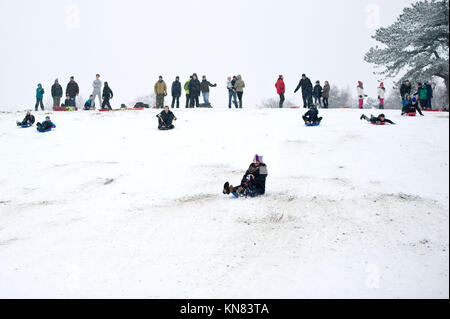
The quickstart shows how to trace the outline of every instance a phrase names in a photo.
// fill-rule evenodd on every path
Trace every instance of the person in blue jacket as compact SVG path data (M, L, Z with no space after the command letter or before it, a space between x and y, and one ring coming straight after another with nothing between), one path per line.
M49 131L54 128L56 128L56 125L51 121L49 116L47 116L45 121L41 123L38 122L37 125L37 130L40 132L45 132Z
M38 107L40 104L41 109L44 110L43 99L44 93L45 93L44 89L43 89L41 84L39 83L37 88L36 91L36 98L35 111L38 111Z

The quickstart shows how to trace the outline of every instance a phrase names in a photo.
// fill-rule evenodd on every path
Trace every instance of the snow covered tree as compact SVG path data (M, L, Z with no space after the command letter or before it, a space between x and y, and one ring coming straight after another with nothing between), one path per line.
M400 75L402 80L408 79L414 81L426 81L434 77L440 78L444 81L448 95L449 83L449 0L428 0L414 3L411 7L405 8L395 23L388 27L383 27L377 30L373 38L384 46L371 48L365 56L365 61L376 65L376 69L382 69L375 73L387 77L395 78Z
M354 105L354 101L353 101L351 92L349 87L348 86L345 90L340 88L335 85L334 84L331 88L329 102L329 108L333 108L348 107Z

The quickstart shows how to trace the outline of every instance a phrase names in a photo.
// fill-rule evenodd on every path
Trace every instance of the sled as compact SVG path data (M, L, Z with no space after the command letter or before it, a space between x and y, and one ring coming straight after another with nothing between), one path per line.
M45 130L41 130L37 129L38 132L43 133L49 132L53 129L51 128L49 128Z
M339 107L342 109L352 109L352 107Z
M411 113L406 113L404 114L405 116L414 117L417 115L416 112L409 112Z
M306 123L304 124L308 127L313 127L320 126L321 124L321 122L318 122L314 123Z
M370 122L370 124L378 126L381 126L386 125L386 122L382 122L376 123Z
M423 109L423 111L430 112L446 112L445 110L437 109Z
M53 111L76 111L79 109L76 107L53 107Z
M302 107L298 106L292 106L289 108L294 109L299 109Z
M209 103L201 103L203 104L199 104L198 107L199 108L212 108L212 105Z
M23 124L18 127L22 128L28 128L34 126L31 124Z
M136 111L145 110L145 108L143 107L139 107L135 108L126 108L123 110L129 110L134 111L132 110Z

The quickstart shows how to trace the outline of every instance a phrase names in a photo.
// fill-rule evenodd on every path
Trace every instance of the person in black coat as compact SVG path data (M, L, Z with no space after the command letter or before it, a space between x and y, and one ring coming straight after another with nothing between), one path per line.
M418 112L421 116L424 116L419 106L418 107L417 98L413 96L412 100L408 94L406 95L405 96L405 101L407 101L407 105L403 106L401 115L404 115L408 113L414 113Z
M30 113L32 112L28 111L25 117L22 122L17 121L17 126L30 126L34 124L35 122L35 117Z
M295 94L301 87L302 92L303 102L304 103L303 107L306 108L310 108L311 107L313 103L312 99L313 91L313 86L311 80L307 78L305 74L303 74L301 79L297 87L294 92Z
M316 83L313 89L314 102L317 106L321 107L322 106L322 102L321 97L322 99L322 93L323 89L321 85L320 86L320 81L316 81Z
M316 107L312 106L303 116L303 119L306 124L311 124L318 123L322 121L322 117L318 117L319 112Z
M53 102L53 106L55 107L60 107L61 97L62 99L63 94L63 90L60 84L59 83L58 79L56 79L54 84L53 84L51 88L51 92L54 104Z
M363 114L360 119L363 120L363 119L368 121L370 123L379 125L382 124L388 123L394 125L396 124L392 121L386 118L384 114L380 114L378 117L374 117L372 114L370 118Z
M410 82L411 81L407 80L401 85L400 90L400 94L403 102L405 100L405 96L408 94L409 96L411 93L412 87Z
M173 113L174 112L170 111L168 106L165 106L163 111L156 116L158 119L159 124L158 125L158 129L163 130L167 130L174 129L173 121L176 121L177 119Z
M114 98L113 97L113 93L110 87L109 86L108 82L105 82L104 85L103 92L102 96L103 100L101 108L105 110L105 106L107 106L109 110L112 110L110 103L110 99Z
M239 186L234 187L227 182L225 183L223 193L227 195L232 194L236 197L245 196L255 197L265 194L266 180L268 173L267 167L265 163L263 163L263 157L259 155L255 155L253 162L248 169L243 177Z
M76 105L76 96L80 95L79 94L79 88L78 84L74 81L74 77L72 76L70 79L69 83L67 84L66 91L66 96L67 94L70 98L70 105L65 104L67 105L64 106L69 106L75 107Z
M432 105L433 91L432 82L430 81L426 83L425 86L427 90L427 97L426 108L428 109L432 109Z
M179 108L179 100L181 96L182 90L181 86L181 82L178 80L180 79L178 75L175 80L172 84L171 92L172 94L172 102L171 107L174 108L176 101L176 108Z
M190 100L191 100L190 105L191 109L193 107L198 107L199 105L199 98L201 90L201 85L200 81L199 81L196 73L194 73L192 77L192 79L189 84L189 88Z

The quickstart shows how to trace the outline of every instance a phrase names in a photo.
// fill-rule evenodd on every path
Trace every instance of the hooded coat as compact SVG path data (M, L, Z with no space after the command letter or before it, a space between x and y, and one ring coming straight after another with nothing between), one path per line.
M281 79L278 79L275 85L275 86L277 90L277 94L284 94L285 92L285 85L284 80L280 78Z
M239 75L235 78L237 79L235 84L234 86L236 90L236 92L243 92L243 90L245 87L245 83L242 79L241 75Z
M201 91L201 84L196 74L193 75L197 78L196 79L192 78L190 82L188 87L190 96L196 97L194 96L199 96Z
M323 88L322 95L323 98L328 99L330 94L330 89L331 89L329 84L325 84Z
M253 175L254 177L253 181L253 185L258 189L262 190L263 194L265 193L265 189L266 179L268 175L268 172L266 164L262 163L258 166L257 166L253 163L252 163L242 179L241 184L242 185L247 182L247 178L249 175Z

